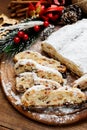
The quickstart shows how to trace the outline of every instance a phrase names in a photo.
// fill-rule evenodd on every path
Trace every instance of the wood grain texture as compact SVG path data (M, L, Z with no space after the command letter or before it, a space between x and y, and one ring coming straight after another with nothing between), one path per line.
M63 130L87 130L87 119L84 120L84 121L77 123L76 124L64 127L65 126L61 127L53 127L45 125L42 124L29 119L20 114L17 110L15 110L11 104L10 104L5 95L2 89L1 84L0 85L0 130L44 130L42 129L47 130L60 130L58 129ZM4 0L4 2L3 4L3 0L0 0L0 14L3 13L7 14L9 17L9 15L7 11L7 4L8 4L10 0Z
M12 129L4 127L5 126L0 126L0 130L12 130Z

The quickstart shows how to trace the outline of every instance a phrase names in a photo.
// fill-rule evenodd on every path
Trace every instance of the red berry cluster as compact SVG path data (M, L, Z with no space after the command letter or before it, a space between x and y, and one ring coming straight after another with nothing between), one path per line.
M55 22L60 16L63 9L63 7L61 5L60 7L56 5L50 5L52 6L46 9L44 5L41 6L40 15L39 13L40 18L44 19L42 20L52 21L50 22Z
M27 41L29 38L28 34L27 34L23 31L18 31L17 36L14 37L14 42L15 44L19 44L21 40ZM39 25L35 25L34 27L34 31L37 32L41 31L40 30L40 26ZM50 26L49 25L49 22L48 21L44 21L44 22L43 26L46 27Z
M34 27L34 31L37 32L41 31L40 30L40 26L36 25ZM44 21L44 25L43 23L44 27L48 27L49 26L49 22L48 21Z
M21 39L25 41L29 39L29 38L28 34L24 33L24 31L18 31L17 37L16 35L14 38L14 43L16 44L20 43Z

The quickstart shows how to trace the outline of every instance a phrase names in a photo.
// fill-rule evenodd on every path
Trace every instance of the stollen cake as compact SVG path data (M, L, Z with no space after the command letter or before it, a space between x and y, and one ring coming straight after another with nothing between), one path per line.
M33 60L29 59L23 59L21 60L20 60L16 63L14 69L15 67L15 71L16 75L24 72L35 72L36 73L38 77L49 79L51 79L57 82L62 83L63 83L63 79L61 73L59 72L55 69L49 67L43 66L39 64Z
M56 89L60 87L62 87L59 83L55 81L42 78L36 77L38 76L34 73L30 72L26 72L22 73L18 75L17 74L16 81L16 90L19 92L24 92L29 88L35 85L43 85L52 89Z
M87 74L84 75L78 79L74 81L73 86L74 87L81 88L79 89L83 90L87 89Z
M52 57L56 58L57 59L62 63L66 65L70 70L79 76L81 76L86 73L87 73L87 19L83 19L79 21L74 24L70 25L67 25L61 28L55 32L50 35L47 39L48 40L43 41L42 44L42 50Z
M22 52L21 52L15 55L14 57L14 61L16 62L21 59L31 59L44 66L45 66L49 67L54 68L63 73L66 71L66 67L65 66L60 64L61 63L51 58L46 58L48 57L44 56L37 52L35 51L27 50Z
M86 97L84 93L79 90L81 89L75 88L65 87L59 88L55 90L54 88L54 90L49 88L49 87L47 88L43 85L38 85L34 86L28 89L23 95L21 99L22 103L22 105L26 107L33 106L58 106L65 104L65 103L76 104L76 103L79 104L86 101Z

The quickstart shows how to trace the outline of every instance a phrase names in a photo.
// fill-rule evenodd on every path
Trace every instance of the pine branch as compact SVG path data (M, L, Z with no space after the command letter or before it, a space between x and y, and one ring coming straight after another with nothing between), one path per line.
M15 54L20 52L21 51L26 50L24 49L29 49L30 46L35 43L35 40L39 37L37 36L41 36L41 33L44 29L44 27L42 26L39 27L41 28L39 32L35 32L33 28L31 27L34 27L36 25L43 25L43 22L41 21L37 18L27 18L29 19L22 20L21 23L13 26L4 28L2 29L5 30L8 28L9 30L4 36L4 38L0 40L0 54L4 52L5 53L11 56ZM21 32L22 31L29 36L27 40L25 40L22 38L20 38L20 41L17 45L14 41L14 39L18 34L18 33L20 30L21 28ZM47 27L49 28L43 32L45 33L42 34L42 37L44 37L46 32L46 35L49 35L50 33L51 31L52 33L53 27L49 26L51 27ZM48 30L51 29L50 31Z
M36 17L34 18L30 18L32 19L28 18L26 19L21 21L20 23L12 26L4 27L0 28L0 33L4 31L8 31L4 36L4 38L2 39L0 39L0 54L4 52L8 54L9 52L9 54L13 54L14 52L14 54L24 50L25 48L30 46L35 39L37 38L38 34L38 33L33 32L32 26L33 27L36 25L43 25L43 21L41 21L37 18ZM24 41L22 41L18 44L14 44L14 40L13 40L14 38L17 34L19 30L23 30L24 31L29 35L29 39L26 41L22 40Z

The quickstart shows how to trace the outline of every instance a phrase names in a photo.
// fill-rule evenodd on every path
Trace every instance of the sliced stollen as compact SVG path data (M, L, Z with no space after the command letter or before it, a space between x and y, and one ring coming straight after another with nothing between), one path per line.
M74 81L73 86L74 87L80 88L82 90L87 89L87 74L84 75L80 78Z
M35 85L45 85L45 86L50 88L51 89L59 89L57 88L62 87L58 82L51 80L41 78L37 77L38 76L34 73L30 72L26 72L22 73L18 75L17 74L16 81L16 90L19 92L24 92L29 88Z
M20 60L16 63L14 69L15 67L15 71L16 75L17 75L24 72L35 72L36 73L38 77L49 79L51 79L60 83L63 83L63 79L61 73L59 72L55 69L49 67L43 66L34 61L30 59L24 59Z
M55 106L59 105L57 106L63 105L67 103L72 104L79 104L86 101L86 97L84 93L79 90L81 89L75 88L63 87L55 90L49 89L51 88L47 88L43 85L37 85L35 86L34 86L26 91L23 95L21 99L22 105L26 107L33 106Z
M39 53L35 51L27 50L28 51L24 51L19 53L15 55L14 60L16 62L21 59L31 59L44 66L50 67L54 68L63 73L64 72L66 71L66 67L65 66L60 64L61 63L51 58L47 58L47 57L42 55Z
M19 92L25 92L26 90L34 85L34 79L35 75L34 77L35 73L27 72L23 72L25 73L18 74L16 78L16 90Z
M81 76L86 73L87 73L87 19L82 19L84 20L79 21L74 24L70 25L67 25L58 30L50 35L47 40L43 41L42 44L42 50L49 54L52 57L57 59L62 63L66 65L70 70L79 76Z

